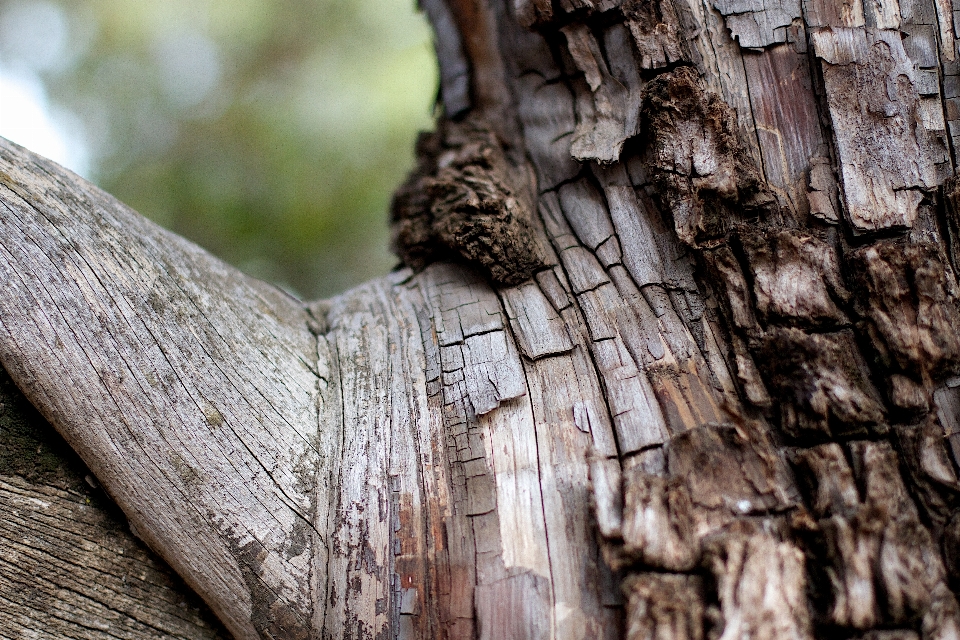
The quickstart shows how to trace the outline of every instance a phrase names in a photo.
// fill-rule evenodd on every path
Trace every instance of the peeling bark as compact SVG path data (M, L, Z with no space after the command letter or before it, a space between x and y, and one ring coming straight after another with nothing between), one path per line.
M418 166L393 203L394 245L408 268L327 301L305 305L251 281L140 220L106 195L11 145L2 150L0 359L26 393L85 459L137 528L210 604L237 637L564 638L956 638L960 632L960 320L956 276L960 235L953 153L960 91L954 7L945 1L630 0L425 1L438 30L444 110L437 132L420 138Z

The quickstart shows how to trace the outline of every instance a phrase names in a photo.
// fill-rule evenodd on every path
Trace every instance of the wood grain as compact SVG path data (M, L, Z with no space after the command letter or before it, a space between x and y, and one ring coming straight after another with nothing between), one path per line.
M238 638L814 638L956 638L960 632L960 374L957 187L953 179L959 92L956 7L945 0L878 2L803 0L586 0L487 2L426 3L437 24L446 110L437 133L420 137L418 166L394 202L394 235L406 267L330 300L305 304L240 274L147 222L76 177L8 144L0 152L0 359L26 393L81 454L136 528L208 602Z
M0 580L0 637L12 639L157 640L170 637L185 640L212 640L228 636L199 598L176 577L172 570L131 533L121 513L98 486L88 470L53 429L24 398L4 370L0 369L0 503L3 513L0 523L0 564L3 568Z

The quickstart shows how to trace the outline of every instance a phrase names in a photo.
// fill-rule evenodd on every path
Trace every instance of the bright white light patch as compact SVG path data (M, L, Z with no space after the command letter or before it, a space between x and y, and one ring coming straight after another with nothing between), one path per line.
M183 29L164 34L154 45L154 56L160 75L160 79L166 95L173 105L184 108L196 106L206 99L217 86L221 76L221 65L219 53L214 42L208 37L197 31Z
M52 113L41 83L37 78L27 75L14 75L0 70L0 135L56 162L81 175L87 175L89 168L89 156L86 146L79 136L68 131L59 123Z
M0 51L20 64L34 71L56 69L64 62L66 50L68 30L67 19L61 6L53 2L41 0L32 2L19 2L8 5L0 16Z

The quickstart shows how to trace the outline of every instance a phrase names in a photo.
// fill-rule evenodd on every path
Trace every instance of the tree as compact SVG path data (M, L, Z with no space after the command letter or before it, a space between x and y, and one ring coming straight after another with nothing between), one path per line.
M650 638L954 638L960 636L960 481L960 332L954 139L957 51L951 4L938 0L883 3L800 1L424 0L437 34L444 118L418 144L419 166L396 195L393 211L394 246L408 267L330 300L305 304L231 269L58 168L9 145L2 149L0 360L23 392L83 458L136 530L206 601L235 637Z
M413 140L418 130L431 126L437 76L428 23L409 0L314 0L309 3L283 0L165 0L159 3L132 3L113 0L0 0L0 66L3 77L39 78L53 103L77 124L69 165L81 154L91 161L70 167L150 219L203 246L208 251L252 275L309 297L329 296L389 271L396 262L389 249L388 209L391 194L413 164ZM0 136L16 124L14 92L4 88Z

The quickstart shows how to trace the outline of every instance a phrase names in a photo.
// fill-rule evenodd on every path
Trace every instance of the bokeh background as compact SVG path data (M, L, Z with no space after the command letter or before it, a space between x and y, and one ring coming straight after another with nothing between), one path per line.
M387 219L390 195L412 165L416 132L431 127L437 79L429 28L410 0L0 0L0 134L69 166L153 220L185 236L247 272L307 298L328 296L390 269L397 261L389 252Z

